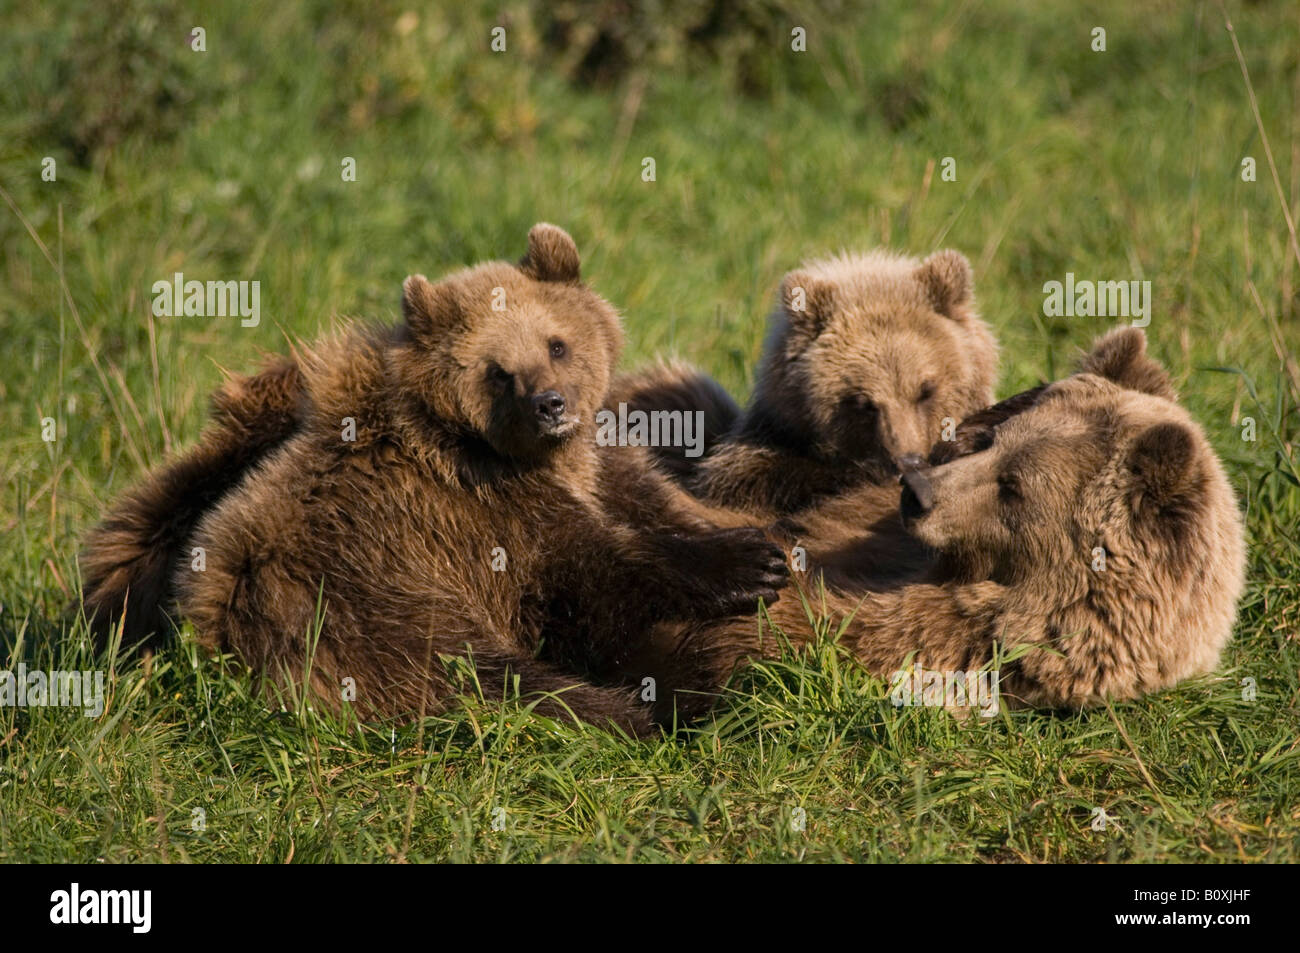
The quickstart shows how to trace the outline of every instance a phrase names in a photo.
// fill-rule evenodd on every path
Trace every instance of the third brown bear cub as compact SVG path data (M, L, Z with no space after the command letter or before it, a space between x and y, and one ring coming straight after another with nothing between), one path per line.
M944 249L921 261L881 250L816 260L785 276L770 327L754 395L729 432L694 468L669 451L659 453L661 464L703 499L764 514L792 514L856 484L894 482L900 471L920 465L945 430L993 401L998 349L993 334L974 309L972 268L961 253ZM678 367L659 367L616 381L611 403L624 399L631 406L651 411L659 404L693 399L714 408L717 401L706 377Z
M292 433L205 512L180 549L203 557L178 561L174 579L178 608L207 648L231 652L272 684L291 685L331 708L347 698L365 715L405 715L444 708L455 692L451 657L472 656L483 691L496 692L516 678L521 693L561 693L538 701L543 710L643 733L673 714L674 703L702 705L726 673L694 657L688 670L648 641L649 629L664 618L699 619L751 612L758 597L774 598L785 574L782 553L753 530L720 530L666 512L655 526L628 517L612 502L591 428L622 344L614 309L580 282L577 250L563 230L540 224L529 233L528 253L519 265L489 262L432 284L419 275L406 279L398 327L355 330L317 344L298 358L305 395Z

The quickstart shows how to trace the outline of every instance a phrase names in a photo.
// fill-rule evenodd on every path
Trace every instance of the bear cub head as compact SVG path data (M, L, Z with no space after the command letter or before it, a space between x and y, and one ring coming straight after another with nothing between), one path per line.
M414 416L452 430L462 443L487 445L476 449L513 462L540 462L587 430L601 406L622 347L622 332L616 311L580 281L578 252L571 236L556 226L540 223L529 231L527 252L517 265L494 261L466 269L433 284L422 275L409 276L403 284L402 311L404 322L390 350L389 363Z
M967 452L944 463L904 474L901 510L908 531L940 553L953 573L968 580L990 579L1047 604L1085 605L1121 629L1158 624L1182 631L1188 643L1186 661L1200 671L1212 663L1229 634L1245 571L1241 520L1230 483L1203 431L1177 402L1165 371L1145 354L1145 335L1126 327L1100 338L1074 375L1026 393L1023 400L1006 402L1009 415L976 433Z
M752 422L804 444L816 457L863 466L879 482L922 463L931 446L940 439L945 421L954 422L991 403L996 376L997 346L991 331L974 311L972 271L965 256L946 249L921 261L885 251L844 255L811 262L784 277L751 410Z

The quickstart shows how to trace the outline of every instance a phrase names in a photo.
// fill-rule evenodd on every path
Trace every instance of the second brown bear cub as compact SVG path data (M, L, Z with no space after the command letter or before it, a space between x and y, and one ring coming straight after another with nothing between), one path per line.
M920 465L947 427L993 402L998 350L992 332L974 311L972 270L966 258L956 251L942 250L921 261L881 250L812 261L783 279L752 400L727 433L695 467L670 450L659 453L660 465L705 500L767 514L791 514L856 484L894 482L901 470ZM713 382L689 369L661 366L616 380L612 399L648 411L694 402L713 420L719 416Z
M393 329L357 330L326 340L300 355L306 395L302 421L292 435L201 518L184 551L202 551L202 567L183 559L174 571L178 608L210 649L232 652L273 684L293 685L329 707L347 697L366 716L440 710L455 692L452 657L470 655L485 693L517 679L521 693L560 692L539 702L539 709L643 733L672 715L674 702L704 704L729 670L730 660L679 667L645 637L662 618L699 619L751 612L758 597L774 598L785 573L781 552L752 530L720 530L688 521L654 527L634 524L610 508L590 427L604 398L623 337L614 309L580 282L578 253L567 233L539 224L520 266L489 262L434 283L415 275L403 285L403 322Z

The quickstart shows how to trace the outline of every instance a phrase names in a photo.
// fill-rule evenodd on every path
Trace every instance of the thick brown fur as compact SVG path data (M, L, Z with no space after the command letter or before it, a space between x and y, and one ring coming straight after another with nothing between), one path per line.
M741 415L741 408L720 384L704 373L681 361L661 359L645 367L616 375L606 406L617 413L623 404L627 412L640 411L646 413L703 413L703 448L705 455L716 447L734 428ZM700 459L687 456L682 447L647 447L648 456L652 463L680 483L687 481L697 468Z
M259 373L249 376L231 375L211 399L211 418L193 449L155 469L113 503L105 519L87 536L81 560L83 579L82 604L97 646L103 649L115 628L120 628L128 642L153 644L170 629L171 579L177 561L190 556L185 547L200 518L268 454L290 436L300 422L305 386L295 359L276 357Z
M922 261L882 251L816 260L784 278L752 399L727 436L710 447L698 464L668 450L656 454L660 467L680 476L691 491L712 502L773 515L795 513L855 485L893 483L902 469L921 464L946 427L992 403L998 350L991 331L975 312L970 264L960 253L944 249ZM637 405L674 404L704 392L699 371L679 367L677 384L667 372L654 376L637 396L635 378L615 386Z
M696 620L750 612L758 598L774 599L785 575L782 553L751 529L717 530L697 514L656 497L658 478L635 448L596 448L591 421L604 400L623 337L614 310L581 283L573 240L552 225L530 231L528 253L518 266L489 262L434 283L415 275L403 285L403 322L395 328L351 329L319 342L298 355L306 401L290 436L208 510L182 547L203 552L201 572L187 558L172 563L179 613L193 622L201 645L237 656L272 689L305 690L318 704L337 709L347 695L362 716L404 716L443 709L461 691L458 659L472 657L482 692L497 696L514 688L535 700L540 710L644 734L656 724L699 709L727 676L729 661L710 664L694 652L686 666L647 636L660 619Z
M900 486L866 483L822 500L800 512L777 519L769 529L785 548L803 559L803 571L822 577L826 585L849 591L890 588L925 574L935 562L936 554L907 530L900 512ZM991 446L996 426L1033 405L1047 385L1041 385L1012 396L968 416L930 451L929 466L936 466ZM746 525L742 522L728 521L729 510L719 507L706 507L706 518L727 525Z
M1165 371L1146 355L1143 333L1127 327L1100 338L1078 373L1007 405L987 445L910 476L901 509L909 532L938 556L916 579L867 584L861 575L838 588L829 573L825 604L834 616L849 619L841 643L869 669L886 677L911 662L933 671L973 672L993 663L997 652L1025 653L1000 667L1000 694L1011 705L1075 708L1132 698L1214 670L1232 628L1244 578L1242 523L1230 484L1201 429L1176 402ZM678 652L730 650L737 659L774 650L751 623L731 622L678 629ZM770 610L771 619L796 644L813 638L812 626L799 600L788 594ZM833 564L836 551L813 532L809 553ZM822 605L815 576L795 576L812 606ZM878 513L869 494L862 512L868 521ZM832 504L851 513L851 493Z

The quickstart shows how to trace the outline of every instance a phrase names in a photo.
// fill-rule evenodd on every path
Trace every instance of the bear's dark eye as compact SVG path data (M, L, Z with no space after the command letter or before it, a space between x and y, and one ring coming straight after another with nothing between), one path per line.
M858 393L855 397L855 402L858 410L864 414L869 415L874 415L878 409L874 401L867 395Z
M489 382L500 387L509 387L513 382L513 375L497 364L493 364L489 366L488 377Z
M921 387L916 400L917 403L922 403L929 400L934 396L935 390L935 386L933 382L927 380Z
M549 347L550 355L553 360L558 360L564 358L567 353L567 347L563 341L557 339L551 341Z
M1013 473L1004 473L999 475L997 482L999 499L1007 503L1018 501L1021 497L1021 490L1018 478Z

